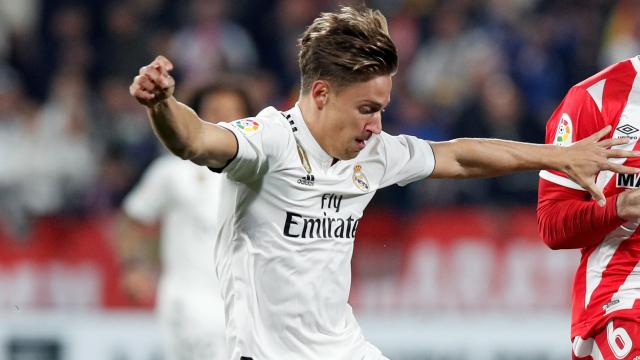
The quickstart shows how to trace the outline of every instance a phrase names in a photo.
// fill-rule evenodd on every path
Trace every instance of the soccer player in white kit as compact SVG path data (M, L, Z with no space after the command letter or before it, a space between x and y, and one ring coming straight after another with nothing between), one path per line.
M205 168L183 160L171 154L157 159L152 163L140 182L125 199L123 209L127 219L122 224L125 228L121 236L122 247L136 250L126 256L144 256L144 247L133 234L141 234L143 224L160 223L161 274L157 294L157 313L167 359L188 360L226 360L224 309L213 260L214 243L217 231L218 207L221 177ZM227 121L244 117L251 113L249 101L245 92L240 88L224 84L211 84L195 92L192 105L200 116L210 122ZM133 292L145 290L138 288L128 288ZM133 273L131 278L135 279L137 274ZM135 285L135 280L129 283Z
M634 152L606 149L612 145L627 142L623 139L599 141L609 127L570 147L530 144L490 139L462 139L435 143L404 135L393 136L381 131L381 113L390 100L392 77L397 67L396 49L388 34L385 17L378 11L345 7L336 12L321 14L304 33L300 41L301 92L297 105L283 113L271 107L262 110L256 117L215 125L200 121L194 112L173 97L174 80L169 74L173 64L162 56L140 70L130 87L130 94L147 107L151 123L161 141L176 155L225 174L219 216L221 228L216 244L215 259L225 304L228 346L233 360L386 360L379 350L365 340L347 301L350 287L350 262L355 234L364 210L377 189L396 183L401 185L424 178L461 178L499 175L515 171L549 168L565 172L602 202L602 193L596 190L593 177L600 167L635 174L635 169L607 162L607 157L630 157Z

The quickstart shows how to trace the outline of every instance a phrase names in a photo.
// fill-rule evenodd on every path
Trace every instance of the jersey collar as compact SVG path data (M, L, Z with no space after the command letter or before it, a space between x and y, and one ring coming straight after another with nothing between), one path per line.
M296 103L293 108L286 112L290 116L288 119L293 131L295 137L299 143L299 145L303 147L305 151L319 163L322 168L327 169L333 164L334 158L324 151L313 136L307 126L304 120L298 103Z

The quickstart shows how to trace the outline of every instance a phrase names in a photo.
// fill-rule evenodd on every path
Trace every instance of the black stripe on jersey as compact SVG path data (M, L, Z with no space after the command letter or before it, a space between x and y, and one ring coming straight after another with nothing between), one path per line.
M291 119L292 116L293 115L282 112L281 111L281 115L287 119L289 123L292 128L292 131L295 132L297 131L297 126L296 128L294 120Z
M241 356L240 360L253 360L253 358L249 357Z

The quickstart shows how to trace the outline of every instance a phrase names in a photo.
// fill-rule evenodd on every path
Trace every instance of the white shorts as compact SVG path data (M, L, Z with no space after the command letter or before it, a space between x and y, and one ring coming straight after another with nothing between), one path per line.
M367 342L365 353L362 358L362 360L390 360L382 354L380 350L373 345Z
M166 288L158 293L157 312L166 359L171 360L228 360L226 349L225 327L224 320L224 311L218 302L193 301L199 296L191 292L187 294L183 292L178 296L170 294Z

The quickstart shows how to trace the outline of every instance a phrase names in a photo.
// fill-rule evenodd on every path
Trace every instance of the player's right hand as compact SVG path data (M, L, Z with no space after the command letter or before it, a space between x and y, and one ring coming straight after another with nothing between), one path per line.
M134 79L129 89L131 95L140 103L148 107L152 107L162 101L172 96L175 88L175 80L169 73L173 68L173 64L164 56L161 55L156 57L154 61L147 65L140 68L139 73Z

